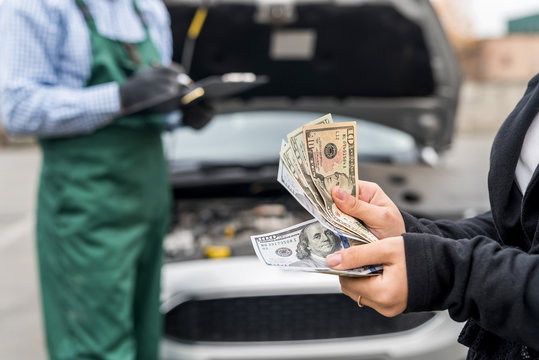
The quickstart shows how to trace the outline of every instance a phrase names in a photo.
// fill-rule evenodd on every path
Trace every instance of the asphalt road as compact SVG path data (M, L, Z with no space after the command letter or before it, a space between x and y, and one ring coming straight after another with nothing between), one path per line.
M34 229L34 220L35 198L40 160L40 155L38 149L34 147L15 147L13 148L0 148L0 290L0 359L23 359L42 360L46 359L39 304L39 294L35 256Z
M35 201L40 161L40 153L37 147L22 147L0 148L0 323L0 359L23 359L42 360L46 359L40 309L34 238L34 222ZM360 169L360 176L368 180L376 180L380 182L387 193L408 209L436 217L441 212L448 212L457 216L474 214L487 208L486 176L488 168L488 155L493 134L462 134L457 137L451 150L445 154L440 163L434 168L423 166L415 166L406 170L386 165L370 165Z

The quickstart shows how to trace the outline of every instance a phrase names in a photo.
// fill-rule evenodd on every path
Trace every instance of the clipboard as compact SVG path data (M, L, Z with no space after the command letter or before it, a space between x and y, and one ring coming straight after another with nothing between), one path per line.
M189 89L187 93L181 97L181 102L184 106L190 104L200 99L216 99L234 95L265 84L269 81L268 77L263 75L256 75L253 73L228 73L218 76L218 75L205 78L191 84L190 86L186 84ZM185 85L186 78L180 79L178 80Z
M247 72L241 73L226 73L222 75L216 75L207 77L194 83L188 75L184 73L180 73L177 78L178 83L187 87L187 91L182 95L176 92L159 95L133 105L124 110L123 114L126 115L140 111L170 101L178 101L181 105L186 106L202 99L216 99L237 94L264 84L268 82L269 78L263 75L262 76Z

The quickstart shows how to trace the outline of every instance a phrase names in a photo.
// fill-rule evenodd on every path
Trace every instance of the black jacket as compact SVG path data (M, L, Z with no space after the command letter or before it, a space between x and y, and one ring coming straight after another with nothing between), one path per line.
M514 175L523 140L528 128L539 110L539 73L529 83L525 94L501 127L494 141L491 153L488 182L491 211L473 218L463 220L458 222L419 220L403 212L407 232L404 236L409 292L407 312L448 309L450 316L457 321L468 320L458 340L470 348L468 359L539 359L539 166L535 172L524 195L519 191Z

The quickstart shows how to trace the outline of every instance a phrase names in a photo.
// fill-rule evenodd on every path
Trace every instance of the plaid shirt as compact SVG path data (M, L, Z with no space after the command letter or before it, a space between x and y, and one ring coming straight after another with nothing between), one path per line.
M119 114L120 105L118 84L113 82L89 87L84 87L89 76L92 55L88 29L83 17L74 0L5 0L0 7L0 43L3 49L0 58L0 93L3 127L12 135L34 135L39 137L60 136L89 133L109 123ZM100 32L104 36L117 40L128 42L142 41L145 37L144 29L133 7L133 0L85 0ZM137 4L149 26L151 37L161 55L163 64L171 63L172 41L169 16L161 0L137 0Z

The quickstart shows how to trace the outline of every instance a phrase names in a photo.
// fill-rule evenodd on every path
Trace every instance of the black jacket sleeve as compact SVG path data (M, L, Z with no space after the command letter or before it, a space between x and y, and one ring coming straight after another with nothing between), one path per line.
M429 233L452 239L458 239L471 238L480 235L486 236L493 239L497 239L498 237L495 227L491 211L489 211L475 217L454 222L455 221L441 220L433 221L425 219L418 219L401 210L406 228L406 232L411 233Z
M408 301L407 312L448 309L450 316L457 321L473 319L484 329L510 341L521 342L539 351L539 252L537 248L528 253L520 249L504 246L495 240L496 235L490 214L486 213L475 218L458 222L418 220L404 213L408 233L403 234L405 247L409 296Z

